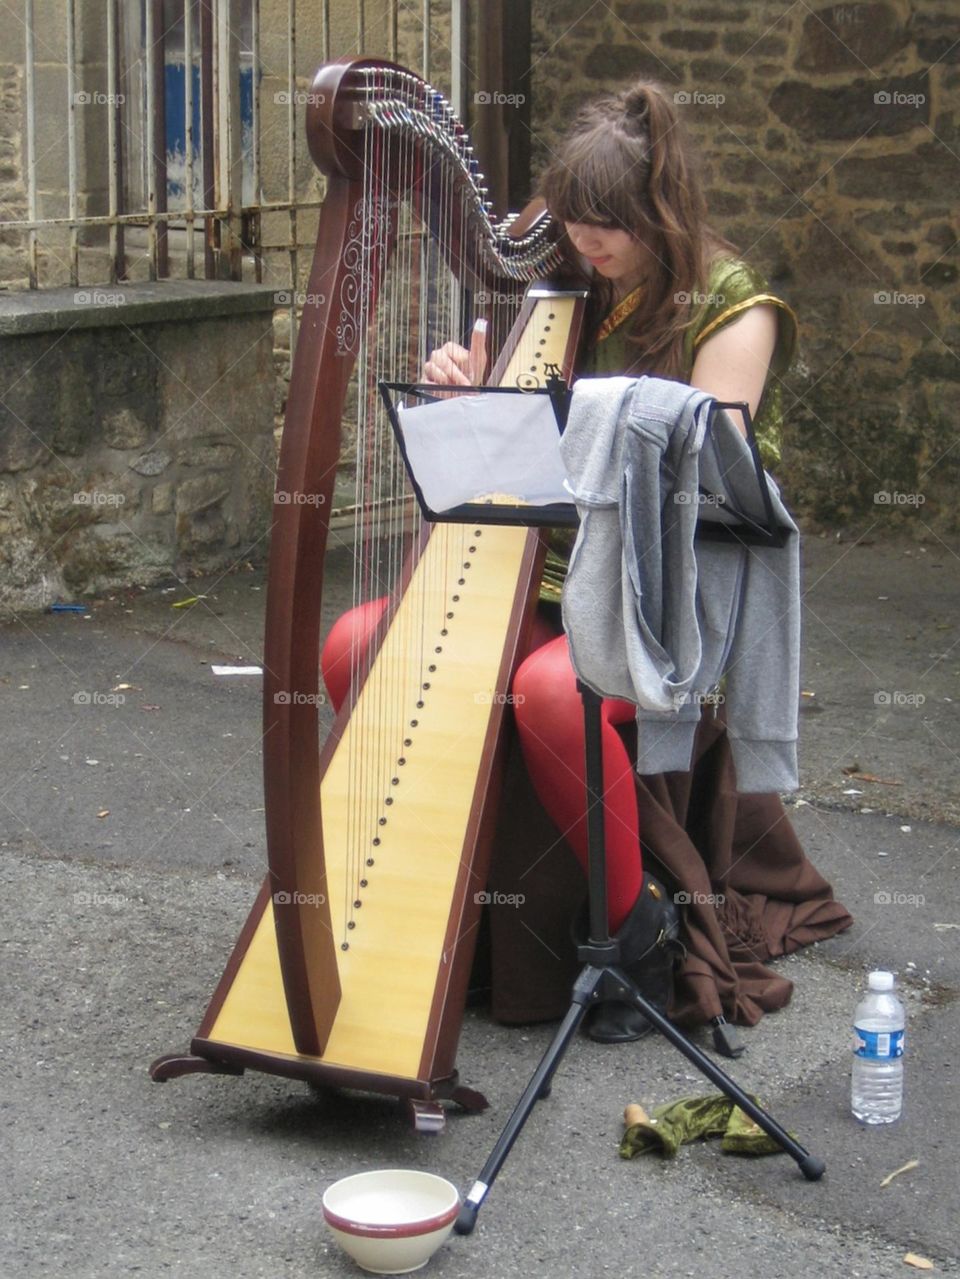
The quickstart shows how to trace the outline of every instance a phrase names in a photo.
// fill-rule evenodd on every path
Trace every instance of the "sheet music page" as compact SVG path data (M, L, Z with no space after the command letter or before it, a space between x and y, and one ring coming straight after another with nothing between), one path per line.
M460 395L432 403L399 409L399 419L410 464L428 507L438 513L468 502L496 501L535 505L572 501L570 490L565 487L566 474L559 450L560 435L550 397L542 395L476 393Z

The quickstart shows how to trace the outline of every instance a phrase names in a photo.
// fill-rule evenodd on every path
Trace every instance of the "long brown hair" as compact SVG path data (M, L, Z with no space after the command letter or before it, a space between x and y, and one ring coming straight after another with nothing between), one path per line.
M628 333L636 355L627 373L653 373L676 378L684 377L684 336L696 315L710 260L717 252L734 248L708 226L700 181L682 124L667 91L653 82L641 81L618 94L595 101L581 111L556 157L540 178L539 191L553 217L560 222L590 223L624 229L638 238L650 251L653 267ZM612 284L589 277L596 305L591 308L591 326L594 331L613 302ZM579 272L577 256L564 236L571 264Z

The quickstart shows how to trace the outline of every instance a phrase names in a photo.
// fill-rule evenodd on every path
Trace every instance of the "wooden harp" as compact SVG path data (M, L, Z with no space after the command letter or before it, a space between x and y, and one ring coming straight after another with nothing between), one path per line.
M321 67L308 98L307 129L311 154L328 181L294 358L278 473L270 555L264 654L263 753L269 872L187 1055L167 1055L150 1067L156 1081L195 1071L242 1073L245 1068L427 1101L450 1097L473 1109L486 1104L481 1095L458 1085L455 1057L496 815L506 695L536 604L543 550L539 534L514 527L421 526L377 394L378 381L415 381L427 353L451 338L466 342L475 316L486 316L496 357L491 384L544 384L553 368L569 378L580 333L584 291L540 283L560 266L555 227L542 212L522 228L512 219L493 224L468 137L442 96L416 76L392 64L354 59ZM348 696L324 742L319 725L322 570L335 494L355 512L351 536L357 600L388 598L371 643L355 653ZM356 423L354 492L344 499L341 423Z

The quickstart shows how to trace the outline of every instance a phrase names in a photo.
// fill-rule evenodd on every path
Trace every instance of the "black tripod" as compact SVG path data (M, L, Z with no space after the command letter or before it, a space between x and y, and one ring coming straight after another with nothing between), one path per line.
M606 864L602 786L602 757L599 695L578 681L584 707L589 868L589 940L578 948L578 958L585 964L573 987L571 1005L475 1182L467 1194L454 1228L461 1235L472 1233L480 1207L537 1101L549 1095L553 1076L591 1003L611 998L632 1003L674 1046L796 1160L806 1179L816 1181L825 1173L825 1163L798 1144L767 1112L757 1105L735 1082L641 995L627 976L618 968L620 943L609 935L607 916Z

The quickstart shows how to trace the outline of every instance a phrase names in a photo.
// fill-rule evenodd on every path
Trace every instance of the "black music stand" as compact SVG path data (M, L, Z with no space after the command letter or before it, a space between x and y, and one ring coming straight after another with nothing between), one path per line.
M796 1161L806 1180L818 1181L826 1170L824 1161L806 1150L692 1041L644 998L628 976L619 968L620 944L608 928L600 714L601 696L578 680L584 710L588 839L589 938L577 947L577 953L583 967L574 984L568 1010L488 1158L464 1200L454 1228L459 1235L471 1234L480 1208L537 1102L549 1096L555 1073L590 1006L607 998L632 1003L696 1068L745 1112ZM778 547L784 543L787 532L775 525L771 500L746 404L713 402L710 415L720 409L742 410L766 516L765 524L749 518L735 523L699 523L697 536ZM435 387L380 383L381 391L426 519L446 521L451 513L429 512L410 467L397 414L390 393L417 394L424 398L436 393ZM555 507L547 520L532 507L510 507L512 518L504 518L505 507L496 507L493 522L521 524L576 523L576 508L569 504L574 516ZM565 426L570 394L559 380L552 380L551 393L560 433ZM471 502L468 512L453 514L452 519L484 522L486 507ZM479 393L493 388L465 388Z

